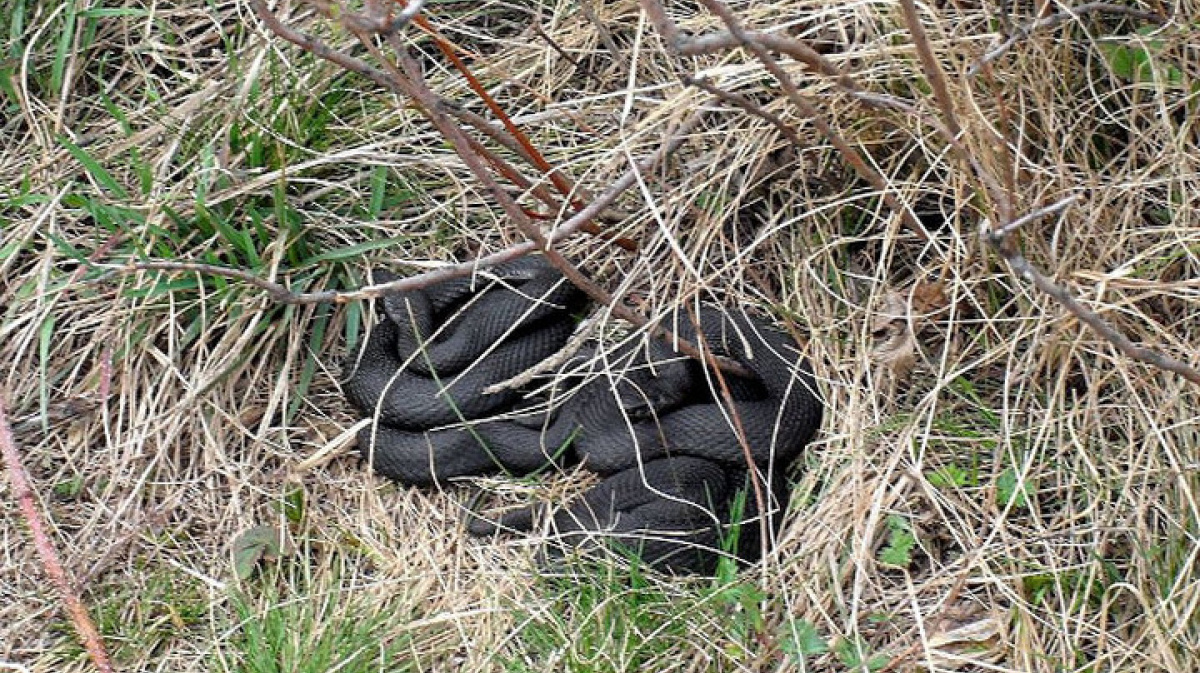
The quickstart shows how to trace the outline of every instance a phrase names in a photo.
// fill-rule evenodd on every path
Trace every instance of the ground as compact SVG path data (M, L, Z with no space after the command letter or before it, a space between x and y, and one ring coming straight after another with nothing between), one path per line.
M578 480L479 479L438 491L406 488L373 477L352 448L358 420L339 392L341 365L373 318L369 302L284 304L248 280L130 265L163 261L220 265L305 291L358 289L374 267L414 274L425 263L471 260L524 238L425 118L402 97L272 35L245 2L14 1L0 19L0 311L0 393L51 539L119 670L793 671L1194 671L1199 660L1200 389L1184 377L1131 357L1012 267L979 233L1075 194L1075 202L1021 225L1006 243L1133 343L1200 367L1200 5L1129 5L1160 20L1111 8L1070 17L1067 3L1044 7L946 2L916 8L947 89L928 75L900 4L775 1L727 5L747 27L809 43L869 93L897 97L912 107L879 109L795 59L774 52L813 118L748 50L676 55L638 2L429 2L427 15L553 166L595 195L694 121L678 151L626 191L601 224L638 245L636 254L583 234L561 245L567 257L644 316L663 317L697 297L756 308L793 332L813 363L827 407L823 429L794 471L791 507L773 554L760 564L709 578L667 578L610 560L549 574L535 565L536 539L471 540L460 517L481 489L490 503L566 497ZM6 479L0 489L0 667L18 670L92 670ZM494 119L425 33L409 25L402 38L437 94ZM374 64L353 36L300 1L271 5L284 21ZM726 28L702 2L667 4L688 36ZM883 181L873 185L819 125L826 121ZM753 112L680 80L686 74L748 99ZM949 103L961 126L957 152L938 131ZM518 203L553 219L559 216L523 193ZM528 177L540 174L502 150ZM630 329L614 318L601 331Z

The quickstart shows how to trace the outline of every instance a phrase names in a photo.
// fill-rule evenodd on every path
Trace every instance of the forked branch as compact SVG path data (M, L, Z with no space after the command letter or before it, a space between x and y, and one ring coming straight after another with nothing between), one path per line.
M1046 207L1037 210L1000 227L990 228L985 221L980 232L981 238L1003 257L1016 275L1032 283L1040 290L1051 297L1082 322L1114 346L1127 357L1176 374L1195 384L1200 385L1200 371L1181 361L1159 352L1136 344L1096 313L1080 303L1068 289L1056 283L1038 269L1022 255L1012 238L1019 228L1034 221L1054 215L1066 209L1076 200L1077 196L1073 195Z

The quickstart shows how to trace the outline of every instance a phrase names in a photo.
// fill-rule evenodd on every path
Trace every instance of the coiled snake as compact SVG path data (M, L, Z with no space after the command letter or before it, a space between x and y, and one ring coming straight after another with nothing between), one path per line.
M604 477L579 499L549 516L564 546L585 546L600 540L634 554L657 570L712 573L723 549L744 561L753 561L760 552L759 498L767 504L770 523L786 503L785 472L819 428L823 409L810 368L787 335L762 320L705 306L695 313L699 329L682 311L675 332L739 363L755 375L753 380L715 373L657 341L612 349L601 374L577 384L573 395L554 409L531 403L517 390L486 394L485 389L527 370L564 347L574 328L574 315L587 305L584 296L541 258L533 256L493 268L489 275L455 280L387 297L381 302L383 315L355 361L343 389L350 402L375 422L359 433L359 449L379 473L406 484L428 485L459 477L504 471L525 476L549 465L579 462ZM468 530L477 535L532 528L539 507L504 513L495 520L473 519ZM753 477L767 488L746 489Z

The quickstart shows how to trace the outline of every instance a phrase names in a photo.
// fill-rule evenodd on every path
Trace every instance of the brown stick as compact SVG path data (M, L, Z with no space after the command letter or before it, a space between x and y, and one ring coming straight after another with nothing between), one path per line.
M380 73L353 58L330 49L315 39L286 27L258 0L252 0L255 11L274 32L317 55L354 71L380 77L388 88L397 89L413 100L445 139L449 141L478 182L486 189L512 222L529 240L531 247L515 246L491 256L491 263L516 258L536 248L570 281L596 301L607 306L612 314L638 327L645 327L651 335L667 342L683 354L703 362L708 360L699 348L659 325L650 325L648 318L626 307L584 274L552 246L553 239L547 237L495 180L461 128L451 122L438 105L438 98L424 84L418 67L394 33L387 34L387 41L396 53L398 63L383 55L371 37L378 32L373 25L361 25L353 21L341 21L342 25L352 32L375 59L385 66L387 73ZM253 274L224 268L218 275L232 276L258 285L280 300L293 295L270 281L252 280ZM747 377L752 374L740 364L726 358L718 358L719 365L731 374ZM436 282L428 277L438 272L433 272L420 279L404 279L387 285L393 291L407 282L414 286ZM346 294L325 294L324 300L343 301ZM193 266L191 270L215 272L218 267ZM441 278L467 274L443 271ZM424 24L422 17L417 16L414 21ZM380 288L365 288L362 293ZM580 220L579 226L590 220Z
M1162 24L1168 19L1158 14L1126 6L1103 2L1093 2L1068 8L1063 12L1039 18L1017 28L1000 44L986 53L970 66L966 72L967 76L974 76L985 66L991 63L1008 51L1018 42L1027 38L1033 33L1044 28L1053 27L1072 19L1077 19L1088 13L1099 12L1122 14L1143 20Z
M114 670L99 633L89 615L86 607L75 590L45 529L42 515L38 508L28 475L24 467L7 417L4 399L0 396L0 453L5 461L11 486L23 518L28 526L35 546L47 575L62 599L75 630L94 665L102 673L110 673Z
M251 0L251 5L256 14L273 33L320 58L327 60L349 71L369 79L381 87L399 94L407 95L403 87L385 73L362 60L331 48L319 39L315 37L289 27L268 9L262 0ZM537 166L540 156L531 155L520 142L490 127L486 120L438 96L437 103L464 122L478 129L531 164ZM503 165L512 173L506 173L506 177L517 172L499 157L479 144L477 151L500 170ZM555 210L560 210L561 206L544 188L531 189L532 194ZM376 22L369 22L360 15L345 14L340 16L348 21L347 26L381 26ZM590 220L577 225L579 229L600 236L601 228ZM626 239L619 239L614 242L625 249L636 249L636 244ZM519 184L532 185L531 181L522 177ZM580 198L586 198L586 191L576 190ZM328 8L333 6L327 2L318 6Z
M660 324L651 325L648 318L624 305L584 273L556 249L540 227L526 216L506 192L502 190L471 149L463 132L430 104L433 94L420 78L417 63L402 49L396 49L399 62L412 89L412 97L426 109L438 130L454 147L476 179L487 189L513 223L564 277L598 303L607 307L613 315L639 328L646 328L650 335L667 343L680 352L701 362L711 361L696 345L674 334ZM752 378L752 373L738 363L726 358L720 358L716 360L722 369L735 375ZM382 61L382 56L367 39L363 43Z
M1103 338L1112 344L1127 357L1179 375L1190 382L1200 385L1200 372L1183 362L1151 349L1136 345L1127 337L1106 322L1097 314L1081 304L1065 287L1060 286L1043 274L1021 254L1012 240L1012 234L1022 225L1059 212L1069 206L1077 198L1073 195L1047 207L1038 210L998 228L981 230L980 237L1004 258L1017 276L1031 282L1040 290L1054 299Z
M983 188L975 190L990 198L1001 220L1008 221L1015 217L1015 206L1012 193L1002 187L995 177L980 164L977 159L961 142L962 130L950 96L945 74L933 53L929 40L916 8L914 0L900 0L904 15L924 73L934 93L934 97L942 114L941 133L958 159L975 174Z
M944 75L934 55L927 35L916 8L914 0L900 0L906 22L923 69L934 93L934 97L943 113L943 120L950 134L957 138L962 131L957 119Z
M763 45L753 41L730 10L718 0L700 0L702 4L724 21L730 33L759 60L780 84L789 100L817 129L834 147L850 166L879 193L880 197L891 210L899 215L909 229L924 241L929 241L929 235L913 212L898 200L888 185L886 179L868 164L862 155L835 129L825 120L820 111L801 94L790 77ZM643 4L653 4L654 0L643 0Z

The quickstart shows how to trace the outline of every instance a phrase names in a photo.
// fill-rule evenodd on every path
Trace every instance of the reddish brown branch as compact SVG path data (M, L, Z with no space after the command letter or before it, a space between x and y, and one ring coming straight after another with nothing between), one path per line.
M409 92L399 80L359 59L333 49L317 38L287 26L267 8L263 0L251 0L251 5L258 17L278 36L325 60L369 79L385 89L407 96ZM507 117L501 117L511 132L515 129L516 135L508 136L491 127L486 120L445 99L435 96L438 108L446 111L475 128L544 172L549 165ZM475 150L509 180L528 191L555 211L561 210L560 204L544 189L521 176L512 166L477 142ZM379 32L393 38L394 33L381 29L381 19L370 19L356 14L333 10L334 4L322 1L316 5L327 14L336 14L347 29L357 29L365 34ZM610 239L597 224L589 220L576 223L576 229L604 238L627 250L637 250L636 242L623 238ZM558 190L565 190L566 198L588 199L586 191L575 187L559 174L553 171L548 174Z
M694 344L677 336L660 324L651 325L649 319L624 305L567 259L552 243L539 226L525 215L507 193L503 191L470 148L469 143L461 130L430 104L433 94L419 77L418 66L404 49L396 49L398 60L407 84L411 86L413 98L430 112L430 117L440 133L452 144L476 179L486 188L512 222L569 281L598 303L607 307L613 315L638 327L646 328L651 336L663 340L680 352L701 362L709 362L710 358ZM734 361L722 358L717 361L725 371L744 377L751 377L750 372ZM363 40L366 47L382 60L382 56L369 41Z
M646 317L626 307L583 273L553 247L554 238L546 235L497 182L465 133L447 117L438 104L439 98L424 84L419 68L395 33L387 34L387 41L396 54L397 62L383 55L371 37L379 31L365 29L356 22L342 20L341 24L355 34L366 49L387 71L380 74L390 88L398 89L411 99L434 125L440 135L450 143L474 177L488 192L509 219L527 238L532 245L522 244L489 256L492 264L526 254L533 249L539 249L565 277L599 303L608 306L612 314L636 326L647 328L651 335L668 342L680 352L704 362L708 360L696 346L678 337L659 325L650 325ZM280 36L338 64L358 65L350 58L328 49L317 51L318 41L285 27L259 0L253 0L255 10L268 26ZM276 299L296 303L296 295L278 285L241 271L194 265L189 269L240 278L266 290ZM464 274L467 270L447 268L415 278L389 283L386 289L392 291L402 287L413 287ZM749 372L736 362L720 358L719 365L735 375L748 376ZM330 293L318 300L346 301L348 293ZM577 218L576 228L584 226L591 218ZM375 287L359 291L364 295L371 291L379 292L383 288ZM333 20L343 16L338 12L328 12ZM536 155L536 150L528 146L531 155ZM413 21L424 22L418 15ZM163 268L161 261L153 265Z
M547 176L564 197L574 200L578 198L574 184L548 163L527 137L483 86L457 54L452 44L423 17L418 15L414 22L427 32L433 39L438 48L467 81L469 87L478 95L516 141L522 146L534 165Z
M0 453L5 461L11 486L22 516L29 528L37 551L47 575L62 599L75 630L94 665L102 673L110 673L114 670L99 633L89 615L86 607L75 590L46 531L27 473L23 465L7 416L4 399L0 396Z

